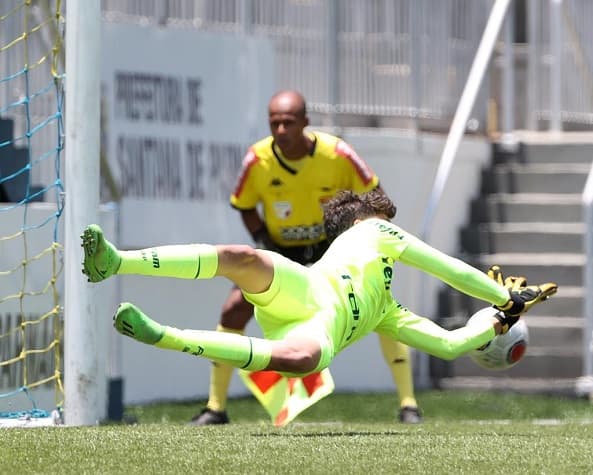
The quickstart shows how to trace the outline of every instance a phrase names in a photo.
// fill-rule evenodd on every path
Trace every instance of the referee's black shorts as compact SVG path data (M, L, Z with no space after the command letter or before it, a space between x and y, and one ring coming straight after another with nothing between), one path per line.
M304 265L311 264L319 260L328 248L329 244L327 240L324 240L317 243L303 246L283 247L278 246L276 250L278 253L292 260Z

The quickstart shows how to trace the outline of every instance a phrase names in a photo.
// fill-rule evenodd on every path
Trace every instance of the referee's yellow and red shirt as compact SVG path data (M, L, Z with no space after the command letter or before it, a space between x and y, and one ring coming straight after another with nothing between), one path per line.
M377 176L346 142L332 135L319 132L309 132L314 145L310 154L298 160L286 160L270 136L252 145L243 160L242 167L237 184L230 198L231 205L240 210L254 209L261 204L265 222L271 237L276 244L285 247L309 245L324 240L323 215L321 204L342 190L350 190L359 193L366 192L378 186L379 180Z

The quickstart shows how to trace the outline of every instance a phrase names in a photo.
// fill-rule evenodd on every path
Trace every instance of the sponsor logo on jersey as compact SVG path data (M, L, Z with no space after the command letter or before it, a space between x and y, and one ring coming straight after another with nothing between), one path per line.
M402 240L404 239L404 236L395 229L390 225L382 222L376 222L375 224L378 228L380 232L386 233L399 239Z
M323 224L315 224L307 226L303 225L299 226L283 227L280 230L280 234L283 240L288 241L307 241L311 240L316 241L320 240L324 233L324 228Z
M290 202L286 201L273 202L273 206L275 214L279 219L287 219L292 213L292 206Z

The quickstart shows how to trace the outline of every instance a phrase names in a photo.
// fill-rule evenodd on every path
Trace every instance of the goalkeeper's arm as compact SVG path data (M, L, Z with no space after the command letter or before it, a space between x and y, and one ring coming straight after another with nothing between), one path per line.
M546 299L557 291L556 283L548 283L537 286L526 286L525 278L512 278L516 280L509 281L510 287L503 281L502 276L487 275L466 263L443 253L423 242L417 239L408 237L408 245L400 255L401 262L418 268L436 277L456 289L470 296L489 302L504 313L498 318L501 324L501 333L506 333L511 326L518 320L519 316L527 311L536 304Z
M402 263L412 266L434 276L459 291L494 305L505 305L509 300L509 292L504 286L491 279L484 273L457 258L452 257L413 237L406 236L407 245L404 251L400 254L399 259Z

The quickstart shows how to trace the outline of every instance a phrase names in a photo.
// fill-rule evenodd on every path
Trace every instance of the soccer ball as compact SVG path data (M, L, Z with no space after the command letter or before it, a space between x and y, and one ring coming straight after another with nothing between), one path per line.
M480 349L474 350L468 353L469 357L477 364L483 368L491 370L502 370L510 368L517 364L522 358L526 351L529 339L527 326L523 320L519 320L506 334L498 335L492 340ZM468 322L469 326L472 322L489 316L493 316L498 310L492 307L487 307L475 313Z

